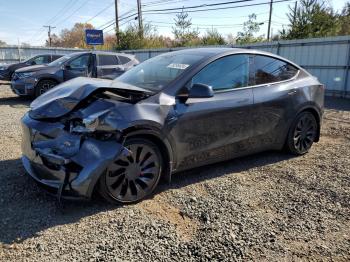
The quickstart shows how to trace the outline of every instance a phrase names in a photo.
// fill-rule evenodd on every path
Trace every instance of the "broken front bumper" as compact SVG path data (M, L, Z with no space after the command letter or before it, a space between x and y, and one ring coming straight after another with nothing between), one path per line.
M107 140L103 141L90 137L84 137L80 135L71 134L63 129L63 124L56 122L48 122L33 120L27 113L22 119L22 128L23 132L22 143L22 162L27 172L39 183L56 191L57 193L62 192L62 197L77 197L90 198L94 188L100 176L106 169L109 164L122 152L124 148L121 144L114 140Z

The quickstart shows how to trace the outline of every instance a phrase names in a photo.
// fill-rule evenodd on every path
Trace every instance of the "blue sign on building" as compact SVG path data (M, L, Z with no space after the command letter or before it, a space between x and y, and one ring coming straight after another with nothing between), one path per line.
M86 29L85 32L85 40L88 45L103 45L104 43L103 35L103 31L102 30L90 29Z

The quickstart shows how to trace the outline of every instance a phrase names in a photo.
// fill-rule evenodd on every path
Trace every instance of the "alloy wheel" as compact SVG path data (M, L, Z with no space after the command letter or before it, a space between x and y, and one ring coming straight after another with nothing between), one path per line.
M40 95L46 92L55 86L55 83L51 81L46 81L44 82L40 85L39 92Z
M123 155L113 162L108 169L106 175L106 185L110 196L117 201L125 203L138 201L151 193L158 182L161 171L160 163L161 163L160 155L156 149L150 145L145 143L133 143L125 147L128 149L128 153Z
M304 114L299 120L295 128L293 138L294 148L300 152L301 153L307 152L311 147L313 143L317 133L317 126L316 122L314 118L311 114Z

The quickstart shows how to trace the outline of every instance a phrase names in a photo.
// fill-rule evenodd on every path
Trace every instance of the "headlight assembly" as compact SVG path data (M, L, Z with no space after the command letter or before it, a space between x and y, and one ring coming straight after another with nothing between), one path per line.
M71 121L70 124L70 132L83 133L91 133L95 131L98 125L98 119L89 120L83 119L84 120Z
M22 73L17 73L18 78L23 79L21 78L26 78L30 77L34 75L34 72L24 72Z

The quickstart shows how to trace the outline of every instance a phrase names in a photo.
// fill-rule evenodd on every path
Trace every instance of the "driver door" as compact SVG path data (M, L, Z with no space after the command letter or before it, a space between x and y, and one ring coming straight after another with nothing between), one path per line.
M65 65L64 74L64 81L78 77L83 76L88 77L89 75L91 60L91 55L89 54L84 54L72 60L68 63Z
M185 102L178 99L175 108L177 120L170 134L175 138L177 154L177 170L180 170L229 159L235 156L243 154L250 150L251 146L249 140L252 134L252 118L253 96L252 90L248 87L249 75L249 55L231 55L219 59L206 66L192 78L190 86L196 83L204 84L212 87L214 91L214 96L209 98L188 98Z

